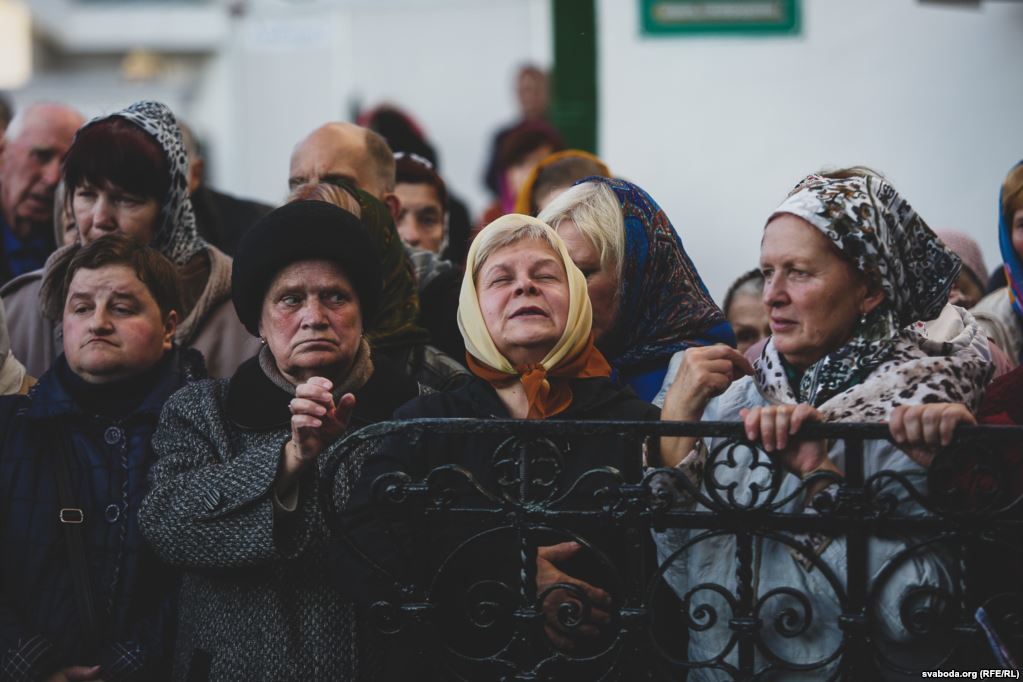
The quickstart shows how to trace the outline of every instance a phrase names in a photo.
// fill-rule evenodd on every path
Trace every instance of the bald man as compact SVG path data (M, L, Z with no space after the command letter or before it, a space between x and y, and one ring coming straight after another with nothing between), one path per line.
M7 129L0 152L0 283L16 276L42 267L46 258L55 248L53 233L54 193L61 174L61 164L76 131L85 121L76 110L57 104L47 103L34 105L17 112Z
M332 122L319 127L296 145L291 158L289 177L289 188L293 190L300 185L312 182L327 184L348 184L365 191L382 201L388 206L393 218L397 220L400 204L394 192L395 182L395 163L393 154L382 136L366 128L346 122Z

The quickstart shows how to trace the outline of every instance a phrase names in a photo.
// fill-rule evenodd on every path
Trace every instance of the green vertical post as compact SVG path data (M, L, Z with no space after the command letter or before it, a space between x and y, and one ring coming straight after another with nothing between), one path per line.
M595 0L551 0L554 62L551 87L552 97L551 120L564 136L567 146L597 153L597 124L598 118L597 87L597 37Z

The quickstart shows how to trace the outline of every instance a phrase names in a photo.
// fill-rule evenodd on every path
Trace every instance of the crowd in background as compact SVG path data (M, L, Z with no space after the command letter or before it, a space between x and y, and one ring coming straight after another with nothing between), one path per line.
M435 466L457 463L487 487L502 485L490 460L497 438L387 440L365 461L347 451L346 435L374 422L428 417L741 421L749 440L778 455L787 472L788 511L799 513L810 499L793 493L808 478L820 492L844 477L843 445L798 436L806 422L888 422L893 442L877 442L865 453L867 473L888 469L921 480L959 423L1023 423L1023 163L1009 170L999 193L1000 264L990 272L975 241L958 230L933 230L884 175L865 167L811 169L749 235L760 243L761 259L737 278L718 306L682 245L688 226L676 226L636 179L615 177L613 161L567 147L548 117L546 75L530 66L517 75L520 118L495 134L483 178L494 200L477 221L444 180L438 152L411 115L387 104L366 112L355 122L325 122L294 145L281 207L240 199L208 186L197 136L163 104L144 101L90 121L61 103L34 104L15 112L0 99L0 480L0 680L231 679L353 679L374 659L387 679L432 678L441 672L411 656L370 656L362 611L429 569L477 529L450 527L426 543L373 505L372 481L380 474L401 470L416 480ZM842 538L807 537L808 553L792 561L787 544L769 541L756 550L762 590L795 587L809 595L819 616L803 635L783 643L789 659L828 671L840 633L826 617L839 611L813 566L841 573L847 559ZM598 651L619 597L577 544L539 538L537 587L572 583L592 600L587 627L569 630L551 618L541 626L553 650ZM672 562L663 582L679 597L700 582L726 583L734 573L734 539L724 535L696 545L683 563L672 559L693 540L687 531L667 531L649 539L661 558ZM698 487L716 439L664 438L648 444L644 466L669 468ZM899 568L886 598L955 581L950 561L936 552ZM625 467L629 443L589 438L574 444L576 456L558 476L565 483L593 466ZM515 559L498 546L481 548L463 583L509 570ZM322 506L325 470L346 478L345 504L335 519ZM708 660L726 644L716 630L690 636L689 657ZM905 546L898 539L871 543L868 563L876 572ZM452 628L467 656L481 656L492 643ZM592 541L609 557L622 556L623 540L610 531ZM907 513L923 513L918 500L892 485L893 500ZM345 547L354 546L397 579L388 584ZM1004 454L1017 473L1008 490L1023 493L1019 447ZM767 484L754 466L735 474L743 489ZM699 510L696 499L678 494L676 505ZM897 615L880 625L897 640Z

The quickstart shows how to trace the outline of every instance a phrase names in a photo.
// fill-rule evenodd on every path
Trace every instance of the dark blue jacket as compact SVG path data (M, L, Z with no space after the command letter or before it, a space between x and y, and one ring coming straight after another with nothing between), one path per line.
M45 373L27 396L0 396L0 680L36 680L68 665L102 665L102 679L158 678L169 669L176 577L145 544L137 523L137 508L148 489L147 476L154 457L150 442L166 398L187 382L203 375L201 356L195 351L175 351L137 388L142 401L113 417L94 414L94 406L79 404L72 395L66 361ZM75 598L63 527L58 519L60 506L55 464L57 454L67 457L75 506L83 509L85 520L81 527L97 620L96 649L87 650Z

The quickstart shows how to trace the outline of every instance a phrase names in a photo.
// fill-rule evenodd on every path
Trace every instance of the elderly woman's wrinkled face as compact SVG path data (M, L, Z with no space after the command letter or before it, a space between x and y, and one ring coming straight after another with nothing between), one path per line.
M570 256L575 264L586 277L588 291L593 311L593 330L595 341L600 341L601 337L611 329L617 316L619 281L617 270L610 264L602 266L599 252L592 242L581 232L573 220L564 220L559 225L557 231L564 242Z
M154 237L160 212L160 204L156 199L130 193L111 183L101 186L95 186L87 182L75 188L72 198L72 211L82 244L87 245L102 236L112 233L124 234L144 244L149 244Z
M324 377L336 383L346 376L356 355L363 331L363 323L358 296L347 276L337 264L324 260L307 260L294 263L279 272L273 280L264 298L259 330L283 375L296 384L315 376Z
M172 346L177 316L171 311L165 320L153 295L131 267L124 265L108 265L95 269L82 268L76 271L70 284L63 315L63 339L65 356L72 371L89 383L106 383L138 375L153 367Z
M565 330L569 307L569 291L566 271L559 255L544 241L525 239L494 251L482 264L476 282L477 295L487 329L497 348L513 365L518 366L540 362L556 344Z
M852 338L860 317L871 310L883 300L883 293L869 294L865 280L821 232L802 219L790 214L781 214L767 225L762 242L760 263L765 279L764 298L776 349L797 369L805 369L825 355L839 348Z

